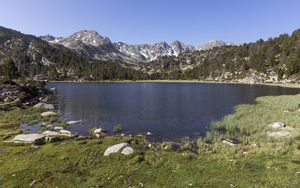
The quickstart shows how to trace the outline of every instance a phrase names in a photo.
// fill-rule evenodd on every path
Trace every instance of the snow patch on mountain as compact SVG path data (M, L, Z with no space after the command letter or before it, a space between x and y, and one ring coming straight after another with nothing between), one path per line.
M226 43L220 40L212 40L205 44L200 45L197 49L191 45L187 45L182 42L177 40L169 44L166 42L162 42L156 43L152 45L148 44L140 44L134 45L128 44L121 42L116 43L112 43L110 39L106 37L101 36L98 32L91 30L82 30L75 33L68 37L64 38L62 37L56 38L50 35L41 36L40 38L53 44L60 44L64 46L75 50L81 54L92 58L101 59L117 59L132 63L142 63L151 61L156 59L161 56L177 56L182 53L186 53L193 52L197 50L207 50L212 48L226 45Z

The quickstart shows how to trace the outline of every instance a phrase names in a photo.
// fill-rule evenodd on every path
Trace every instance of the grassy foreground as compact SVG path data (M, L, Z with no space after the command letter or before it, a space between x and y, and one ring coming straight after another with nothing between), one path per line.
M213 129L205 138L199 139L195 142L197 147L196 152L192 152L192 147L190 142L184 140L179 150L173 151L165 147L168 143L153 144L150 148L146 139L142 137L105 137L101 139L87 138L80 138L38 146L22 145L13 145L3 142L11 136L19 132L18 125L25 122L33 122L41 119L39 110L29 109L22 110L16 109L8 111L0 111L0 187L113 187L300 187L300 138L299 134L300 124L300 114L298 110L300 102L300 95L293 96L263 97L257 99L257 105L241 105L237 107L235 113L226 117L220 122L213 122ZM290 126L292 137L276 139L267 137L267 131L273 131L266 125L275 121L280 121ZM120 142L128 142L136 150L134 154L127 156L116 154L106 157L102 156L107 147ZM228 146L220 141L225 138L237 139L242 143L236 146Z

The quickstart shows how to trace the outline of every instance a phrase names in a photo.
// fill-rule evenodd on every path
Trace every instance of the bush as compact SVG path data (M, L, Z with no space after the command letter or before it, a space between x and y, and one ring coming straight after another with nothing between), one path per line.
M123 125L121 124L117 124L113 129L114 134L115 133L119 133L123 131Z

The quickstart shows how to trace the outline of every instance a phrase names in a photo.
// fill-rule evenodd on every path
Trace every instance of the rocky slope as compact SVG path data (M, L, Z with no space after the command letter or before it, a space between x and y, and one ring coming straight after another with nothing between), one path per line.
M45 96L52 92L52 91L46 88L45 87L45 83L43 82L37 82L25 80L20 79L22 80L15 80L14 84L12 85L7 84L3 83L0 80L0 109L2 108L6 108L8 107L17 105L18 106L27 106L36 103L40 98Z
M190 52L196 51L194 47L190 45L186 45L183 43L179 41L175 41L171 44L169 44L165 42L162 42L156 43L152 45L147 44L135 45L131 45L124 43L120 42L114 44L116 48L117 49L122 53L129 57L138 61L144 62L148 62L156 59L160 56L177 56L181 53Z
M207 50L211 49L215 47L219 47L223 46L228 45L228 44L221 40L213 40L211 41L210 41L204 44L198 46L197 49L199 51L203 50Z
M291 35L285 34L278 36L280 37L270 38L265 41L261 39L255 42L241 45L225 45L207 50L196 51L192 53L185 54L181 54L177 57L161 57L154 61L152 61L146 69L154 75L154 74L161 79L193 79L213 81L229 81L245 83L300 83L300 34L300 30L296 30Z
M246 83L286 82L298 83L300 76L300 30L294 31L291 35L285 34L266 40L259 40L255 42L241 45L234 45L226 44L221 41L212 41L208 45L199 47L197 51L191 46L185 45L178 41L169 44L165 42L158 43L151 45L130 45L123 43L112 43L108 38L100 36L96 31L81 31L74 34L67 38L56 38L48 35L40 38L30 35L26 35L16 31L2 27L0 27L0 64L8 57L13 59L22 75L29 77L33 77L66 80L121 80L130 79L134 80L143 79L190 79L217 81L234 81Z
M133 45L121 42L113 43L111 41L108 37L104 37L95 31L82 30L82 31L77 32L70 36L65 38L60 37L56 38L50 35L41 36L40 38L44 40L53 44L60 44L68 48L74 49L81 54L91 58L106 60L109 59L117 59L122 60L128 63L144 63L149 62L158 58L162 56L177 56L182 53L194 52L197 49L191 45L187 45L179 41L175 41L170 44L163 42L159 42L152 45L150 44L139 44ZM206 44L199 46L198 50L207 50L212 48L222 46L227 44L223 41L217 40L219 41L212 41Z
M8 58L12 58L18 68L20 74L25 77L40 79L65 80L86 80L95 79L99 80L116 79L139 79L143 73L140 72L138 67L128 64L122 60L118 59L97 60L81 53L71 48L73 43L67 40L60 39L67 45L70 45L70 48L56 43L50 43L44 40L54 38L50 36L44 37L43 40L32 35L27 35L14 30L3 27L0 27L0 65ZM95 46L91 46L91 49L96 50L95 54L99 53L96 46L102 46L101 50L106 50L111 53L115 53L109 49L112 45L106 38L100 38L94 42L94 38L91 42L88 37L85 41L76 41L84 50L87 43L92 42ZM72 37L76 39L77 34ZM94 53L89 51L89 55Z

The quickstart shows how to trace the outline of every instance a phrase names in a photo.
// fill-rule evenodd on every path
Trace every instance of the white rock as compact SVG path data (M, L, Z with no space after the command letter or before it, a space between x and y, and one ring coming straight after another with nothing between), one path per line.
M44 143L45 141L45 136L41 134L37 134L33 133L35 134L20 134L16 136L12 139L13 142L34 143Z
M58 114L55 112L51 111L48 111L41 113L42 118L43 117L51 116L55 116Z
M94 130L94 134L104 133L105 132L102 128L98 128Z
M70 125L78 123L82 121L83 120L78 120L74 121L69 121L65 123L69 125Z
M267 125L272 128L277 129L282 128L287 126L283 123L281 122L274 122L274 123Z
M55 136L59 135L59 133L54 131L52 131L46 130L48 131L44 131L42 134L46 136Z
M53 128L55 129L53 130L63 130L65 128L57 126Z
M54 108L55 107L51 104L48 104L40 102L41 103L39 103L32 107L37 108L41 108L47 110L53 110Z
M70 131L66 130L62 129L64 130L60 130L59 133L61 135L68 136L72 136L72 133Z
M267 132L267 135L270 137L278 138L289 137L291 136L291 133L287 131L278 131L276 132Z
M109 147L108 147L104 153L104 156L109 156L111 154L119 152L119 151L128 146L130 145L127 143L120 143Z
M149 136L153 134L150 132L145 133Z
M53 92L57 89L54 87L49 89L49 90Z
M125 155L129 155L133 153L134 151L132 147L128 146L124 148L121 153Z

